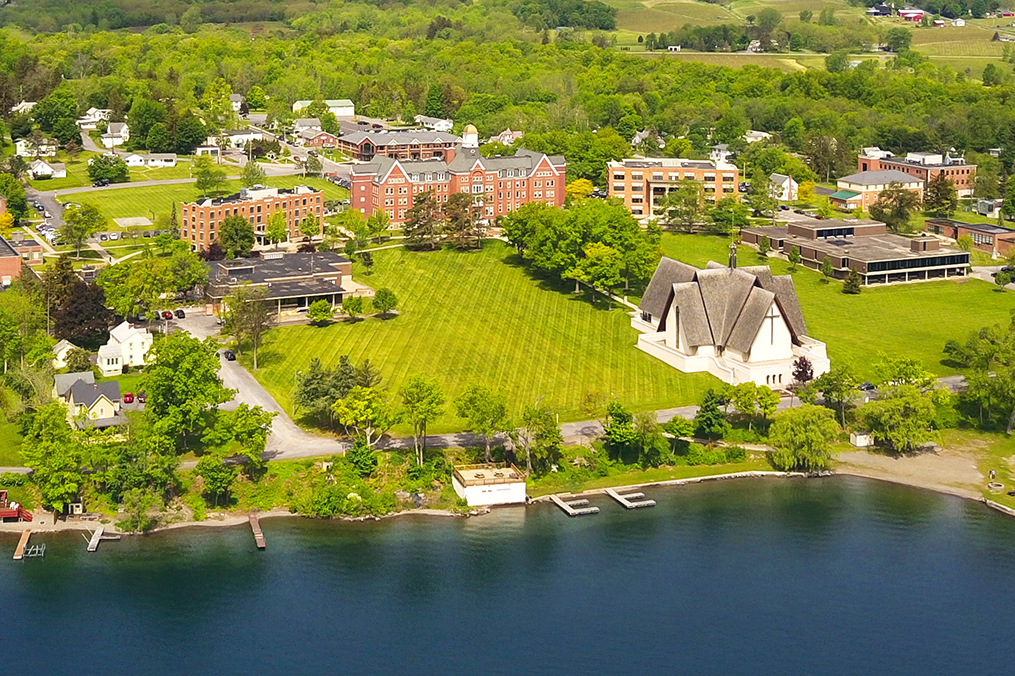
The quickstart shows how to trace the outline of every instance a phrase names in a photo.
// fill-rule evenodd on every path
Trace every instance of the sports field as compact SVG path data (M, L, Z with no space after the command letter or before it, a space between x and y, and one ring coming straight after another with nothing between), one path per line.
M718 382L704 374L684 374L634 348L638 333L629 326L629 315L617 308L607 311L601 303L594 308L585 297L562 291L550 283L535 279L516 260L511 247L499 241L488 241L482 252L411 252L401 249L376 251L374 273L367 277L358 265L355 270L356 280L376 288L389 287L398 295L400 315L392 319L369 318L352 324L340 322L324 328L304 326L273 329L259 353L260 370L255 374L284 409L290 410L295 373L317 355L327 365L336 364L342 354L349 354L355 364L366 358L381 369L385 385L394 391L411 373L422 372L439 378L451 399L472 383L485 383L507 394L513 415L538 399L559 411L561 422L585 419L579 408L583 395L591 390L615 398L637 410L657 409L696 402L702 389ZM462 423L448 412L432 432L461 430Z
M863 377L871 377L871 367L879 350L891 355L909 355L919 359L936 375L948 375L957 372L942 361L944 343L952 337L963 342L970 332L994 323L1007 323L1015 306L1015 292L998 291L994 285L979 280L945 281L865 288L859 296L843 295L841 282L822 283L819 272L799 267L793 277L810 335L826 343L832 364L850 362ZM728 257L728 239L723 237L667 234L663 238L664 254L700 267L710 260L725 262ZM738 256L740 266L768 262L776 274L787 274L789 266L784 260L772 258L763 261L755 250L741 245Z

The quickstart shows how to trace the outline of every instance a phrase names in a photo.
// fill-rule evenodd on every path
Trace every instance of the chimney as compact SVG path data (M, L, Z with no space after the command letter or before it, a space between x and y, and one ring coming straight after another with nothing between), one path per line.
M735 242L731 242L730 246L729 255L729 270L735 270L737 266L737 246Z

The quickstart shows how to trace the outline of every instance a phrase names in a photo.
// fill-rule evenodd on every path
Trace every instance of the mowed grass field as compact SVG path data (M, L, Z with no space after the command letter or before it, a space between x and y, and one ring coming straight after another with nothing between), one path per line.
M173 205L196 200L202 196L193 183L135 187L128 187L84 193L74 193L64 196L70 201L95 204L110 221L110 226L113 227L112 219L127 217L150 217L153 210L156 215L167 213ZM282 188L291 188L296 185L305 185L322 189L326 200L338 200L348 198L348 190L339 187L323 179L298 176L286 176L282 177L269 177L266 182L268 185ZM240 180L225 181L222 194L226 195L240 190Z
M561 422L586 419L579 406L585 393L592 391L614 397L637 411L695 403L703 390L719 382L706 374L683 374L635 348L638 333L630 327L627 313L616 307L608 311L601 301L594 307L584 295L576 295L531 277L506 244L491 239L480 252L413 252L397 249L374 252L374 274L366 276L358 264L353 277L372 288L390 287L398 296L400 315L391 319L368 318L354 323L338 322L324 328L305 326L272 329L259 353L260 369L254 374L285 409L290 411L295 374L317 356L327 365L336 365L341 355L348 354L356 365L367 358L382 371L384 385L393 392L413 373L420 372L440 379L450 400L447 412L430 430L435 433L462 430L462 422L453 414L450 401L472 383L484 383L507 394L512 415L539 399L559 412ZM249 355L241 357L249 368Z
M910 356L920 359L928 369L937 375L949 375L957 372L944 361L943 345L950 338L964 341L970 332L992 324L1009 322L1011 310L1015 309L1015 293L997 290L994 285L975 279L960 281L941 281L866 288L857 296L842 294L842 282L822 283L820 273L800 267L792 274L810 335L825 342L832 363L851 363L864 378L872 376L872 366L879 351L896 356ZM727 262L729 239L722 237L665 233L663 239L664 255L702 267L710 260ZM738 261L741 266L768 263L776 274L789 274L789 263L772 257L764 261L754 249L742 245L738 250Z

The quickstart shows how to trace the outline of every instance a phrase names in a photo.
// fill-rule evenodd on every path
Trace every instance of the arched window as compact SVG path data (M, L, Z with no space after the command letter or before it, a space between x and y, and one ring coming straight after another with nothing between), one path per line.
M771 384L770 379L771 376L766 376L766 385L770 385Z

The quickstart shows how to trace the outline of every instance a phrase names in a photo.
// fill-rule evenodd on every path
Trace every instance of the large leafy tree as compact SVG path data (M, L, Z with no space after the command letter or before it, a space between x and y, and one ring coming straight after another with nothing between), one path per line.
M439 382L434 378L429 378L421 374L414 374L408 378L399 391L406 418L413 428L413 440L417 463L420 467L424 461L427 431L429 423L443 415L445 396Z
M209 155L202 155L192 160L192 172L196 180L196 186L203 196L219 191L226 178L226 172L216 166Z
M124 161L121 157L112 155L102 155L91 158L87 170L90 180L95 181L103 180L113 183L129 182L129 169Z
M376 388L357 386L350 389L348 394L333 405L335 416L351 435L362 437L370 447L374 447L391 427L398 423L400 416L399 412L391 402L385 392Z
M894 232L905 232L909 230L910 216L920 207L920 198L918 194L911 190L904 188L899 183L890 183L879 195L869 210L872 218L882 221Z
M950 217L958 207L957 191L953 182L941 171L926 184L924 207L931 214L941 217Z
M769 442L775 449L771 456L771 460L776 469L791 470L817 471L828 468L832 455L832 445L839 432L839 427L834 418L834 412L823 407L806 404L800 407L791 408L776 414L769 432Z
M145 314L150 318L154 319L158 310L164 307L171 298L172 292L176 291L176 280L165 258L143 257L104 268L100 273L97 282L103 289L108 304L116 314L125 317Z
M22 459L33 471L32 480L39 488L43 504L54 512L54 517L58 516L67 504L78 497L84 481L81 465L82 451L80 444L73 435L67 421L67 408L59 402L52 402L38 410L31 420L31 424L24 438L21 450Z
M72 288L53 317L53 330L55 335L83 347L96 348L108 339L108 328L113 320L113 314L106 305L105 294L100 286L79 280Z
M276 312L275 303L266 299L269 291L268 287L245 284L236 287L226 299L227 312L224 329L236 337L238 352L244 340L249 340L251 344L254 370L258 369L258 348L262 337L276 322Z
M166 108L163 104L143 96L138 96L134 100L128 115L131 143L137 138L137 144L145 144L152 128L158 123L162 123L166 120L167 114Z
M482 208L476 196L470 193L457 192L450 195L443 209L445 219L443 229L447 242L458 248L481 248L484 230L480 223L481 213Z
M80 259L80 251L90 236L99 231L106 223L106 219L98 208L94 204L86 203L79 207L71 206L64 211L63 217L64 223L60 230L61 238L75 248L76 256Z
M3 195L6 201L8 211L17 219L26 219L29 215L29 211L27 199L24 188L20 183L15 176L9 173L0 174L0 195Z
M466 420L468 430L482 437L484 442L485 460L491 463L491 442L498 433L509 431L511 427L507 411L507 401L505 396L483 384L472 384L454 401L457 415Z
M248 254L254 245L255 237L253 225L245 218L239 215L229 215L221 223L218 236L218 243L226 253L238 256L244 256Z
M527 406L523 409L520 420L521 425L517 433L517 437L525 454L527 475L535 471L541 473L549 471L552 466L560 461L563 444L563 436L557 424L555 414L552 410L538 404Z
M440 208L436 201L433 190L416 194L413 199L413 206L406 211L406 219L402 226L406 244L415 247L435 248L439 242L442 222Z
M932 437L930 430L937 411L934 401L934 391L924 391L913 385L900 385L879 388L878 397L864 405L858 413L863 425L870 431L875 440L886 444L896 451L905 452L913 450L919 443Z
M73 121L77 118L78 108L77 100L68 88L64 87L53 92L38 102L32 109L31 114L42 130L49 132L62 120L69 119Z
M675 226L687 231L702 222L704 213L704 203L703 188L701 183L690 179L684 179L664 196L656 201L656 213L667 225Z

